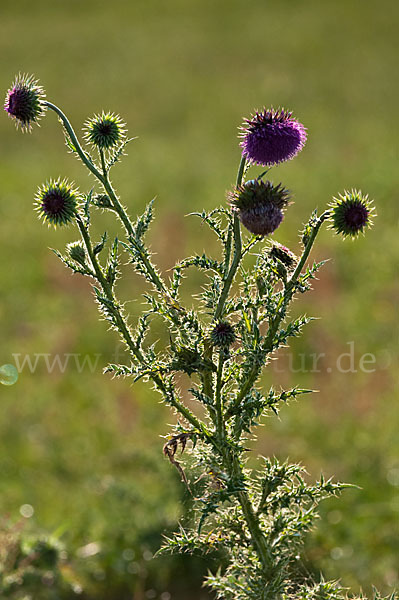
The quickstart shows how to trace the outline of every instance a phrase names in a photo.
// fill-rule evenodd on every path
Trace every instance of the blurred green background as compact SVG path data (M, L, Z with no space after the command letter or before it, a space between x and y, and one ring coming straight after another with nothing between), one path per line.
M355 592L377 586L386 593L399 582L399 407L395 393L397 340L398 264L397 72L399 4L394 0L335 1L195 0L143 1L22 0L13 4L0 0L0 77L5 94L16 72L34 73L45 87L48 99L62 107L78 131L86 118L104 108L122 114L136 140L131 144L128 157L114 169L114 182L132 216L156 195L156 221L149 235L157 263L164 273L183 255L215 247L211 234L187 213L223 203L226 190L233 184L240 155L236 133L243 117L264 105L289 107L308 128L308 144L296 160L272 170L271 176L293 190L296 200L275 238L297 251L297 231L316 205L322 210L331 197L346 188L360 187L375 199L378 215L373 230L354 244L323 230L313 257L330 258L312 292L295 302L295 311L320 316L265 377L265 385L287 386L295 383L321 391L281 411L281 419L268 419L258 435L257 450L304 463L313 479L321 472L361 486L322 506L320 525L307 544L305 563L311 572L339 578ZM31 207L36 187L49 177L67 176L87 191L94 181L67 151L54 113L49 113L32 135L21 135L4 113L0 121L0 364L21 362L28 357L15 386L0 386L0 506L4 530L20 522L23 536L53 534L65 547L60 556L62 576L82 598L117 600L207 598L200 579L212 563L199 559L150 559L161 542L161 533L173 529L188 503L176 474L161 456L162 438L173 418L150 388L104 377L101 369L121 351L116 337L99 321L88 281L69 274L51 251L77 238L76 231L52 231L40 224ZM140 310L143 284L128 266L120 290L134 318ZM33 598L61 598L62 589L47 582ZM194 274L184 290L189 300L204 279ZM99 214L98 232L117 229ZM359 360L368 352L376 359L363 372ZM325 353L313 371L313 354ZM351 372L350 357L338 358L353 349L354 364Z

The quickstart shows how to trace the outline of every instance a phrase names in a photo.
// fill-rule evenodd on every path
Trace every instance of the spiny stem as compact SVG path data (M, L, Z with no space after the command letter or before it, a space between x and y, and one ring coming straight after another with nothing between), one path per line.
M129 349L141 364L145 364L145 358L142 353L133 340L130 330L117 306L116 300L111 287L104 275L100 265L94 253L89 235L86 228L78 216L77 223L84 243L95 273L96 277L102 288L107 298L111 303L113 312L119 332ZM170 404L189 422L201 433L209 437L210 435L206 428L204 423L197 418L188 408L177 399L172 391L168 389L160 375L156 374L151 374L150 376L157 388L163 395L166 401Z
M295 285L300 275L308 257L320 228L329 215L328 211L325 211L319 218L316 224L313 226L311 234L308 240L300 260L293 274L286 284L284 291L280 298L277 306L275 318L271 322L263 346L263 350L265 354L272 352L274 338L281 323L285 315L286 308L294 293ZM234 413L242 400L251 389L259 375L261 369L255 365L251 370L246 380L242 385L231 410Z
M103 151L100 149L100 155L103 172L101 182L110 199L113 208L118 215L127 233L129 239L131 243L135 244L135 233L133 224L131 222L126 210L120 202L113 188L106 168ZM145 265L147 272L150 276L151 280L157 289L164 294L168 294L166 286L159 276L151 263L143 252L140 252L142 261ZM136 244L137 249L140 250L137 246Z
M233 225L234 247L234 254L228 275L227 275L223 289L215 312L215 320L219 320L223 314L225 303L232 284L242 256L241 251L242 245L241 241L240 222L237 215L234 213ZM237 186L241 185L242 180L245 168L246 160L244 156L242 156L238 171L236 184Z
M66 116L57 106L50 102L44 100L44 105L54 111L59 117L64 126L75 149L82 161L91 172L103 183L104 183L102 174L97 169L87 154L83 150L75 133L69 121Z

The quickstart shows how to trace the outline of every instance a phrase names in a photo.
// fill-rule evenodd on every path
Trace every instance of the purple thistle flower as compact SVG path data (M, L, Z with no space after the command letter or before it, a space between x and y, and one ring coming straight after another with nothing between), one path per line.
M73 188L67 181L58 179L59 180L51 180L39 188L35 198L35 208L44 222L55 227L69 224L77 214L78 196L78 191Z
M275 186L269 181L255 180L251 180L234 189L228 196L229 201L233 211L237 213L238 217L243 225L253 234L264 236L274 232L282 222L284 216L283 209L287 206L289 198L289 192L280 184Z
M302 150L307 138L305 127L299 122L292 117L292 113L282 109L275 110L271 108L256 113L244 121L240 135L243 138L241 142L242 154L253 163L266 166L274 165L293 158Z
M33 123L37 123L40 117L43 115L45 107L43 103L45 98L44 90L32 76L22 75L18 75L15 80L10 90L7 91L4 107L5 110L11 118L15 119L17 127L20 126L22 131L30 131Z
M334 198L332 203L329 206L331 210L331 228L335 230L337 234L341 234L345 237L349 236L353 238L357 236L373 224L372 217L375 216L373 202L369 200L367 195L363 196L362 191L352 190L349 192L345 191L343 195L339 194L339 198Z

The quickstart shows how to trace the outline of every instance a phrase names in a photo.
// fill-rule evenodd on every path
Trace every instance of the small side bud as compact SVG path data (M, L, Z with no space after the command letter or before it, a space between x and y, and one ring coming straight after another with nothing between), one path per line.
M67 249L69 255L71 259L80 264L83 266L86 266L86 252L84 248L81 244L80 242L75 242L68 244Z
M298 259L294 253L284 246L278 243L274 243L269 253L270 257L276 262L279 262L283 264L287 271L293 270L298 261Z
M112 205L108 196L109 195L103 194L97 194L92 201L93 204L97 207L106 209L107 208L112 208Z
M212 329L210 337L213 345L217 347L222 349L226 349L230 347L236 340L236 336L234 331L234 327L227 321L221 321Z

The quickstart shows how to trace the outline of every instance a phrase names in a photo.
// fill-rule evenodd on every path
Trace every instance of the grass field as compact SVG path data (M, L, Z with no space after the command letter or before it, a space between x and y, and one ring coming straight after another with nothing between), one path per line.
M372 231L355 243L345 242L325 230L314 257L332 259L324 268L312 294L297 301L295 310L319 317L266 377L264 383L284 386L295 383L321 391L267 421L255 445L262 452L305 463L313 479L322 471L361 486L324 506L320 526L309 541L307 551L309 570L323 568L328 576L339 578L355 591L376 585L386 593L399 582L399 409L397 390L398 221L397 108L399 86L397 72L399 4L393 0L282 1L194 0L115 2L64 0L21 0L15 5L0 0L0 79L5 93L16 72L34 73L45 87L48 99L62 107L78 131L87 117L103 108L121 113L134 137L127 159L115 168L114 183L133 216L155 195L157 219L149 235L158 266L165 273L177 259L215 243L198 221L184 215L225 202L225 192L233 184L240 155L236 128L253 109L271 105L289 107L308 128L308 143L297 159L272 171L274 181L280 180L294 192L296 200L276 238L295 250L298 245L297 231L316 205L321 210L335 193L358 186L375 199L378 216ZM182 492L175 473L162 459L160 435L166 434L172 417L149 388L103 377L101 370L120 350L117 339L98 318L88 281L71 276L48 248L61 248L75 239L73 230L55 231L41 226L31 207L36 187L49 177L67 176L86 190L94 183L66 149L55 115L49 113L31 136L18 133L4 113L0 121L0 365L29 358L15 386L0 386L0 511L14 521L21 518L21 506L30 505L34 510L25 527L57 533L69 549L68 575L94 599L173 598L201 597L200 575L207 566L202 560L184 563L186 581L176 575L180 562L147 560L158 546L161 532L177 523ZM139 311L143 283L127 266L120 294L129 302L133 318ZM195 275L185 289L188 299L197 291L203 280ZM366 372L359 367L362 355L376 357ZM81 549L96 542L96 553L87 557ZM51 364L57 354L63 362L70 353L67 365ZM313 370L313 354L325 353ZM100 216L99 234L108 221ZM348 355L353 347L354 373Z

